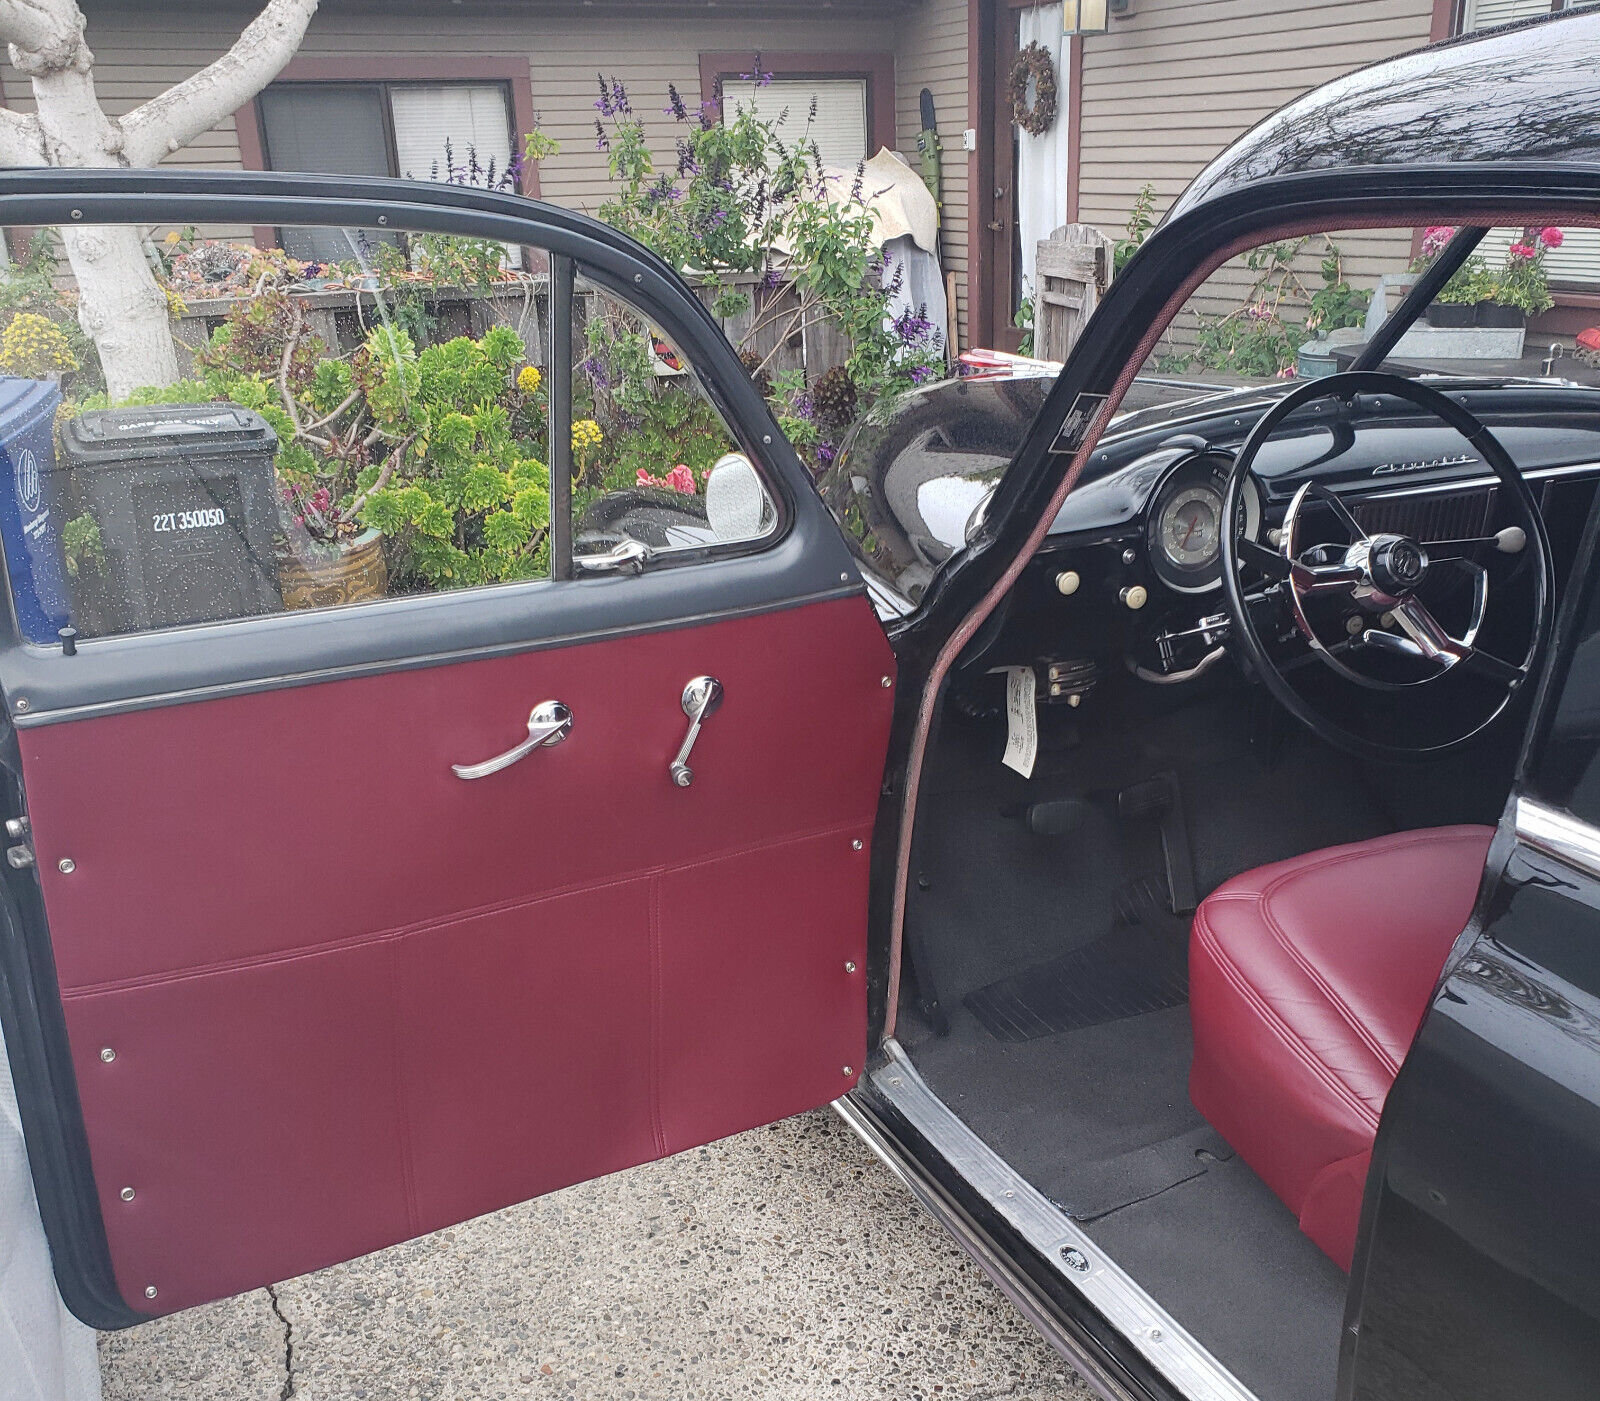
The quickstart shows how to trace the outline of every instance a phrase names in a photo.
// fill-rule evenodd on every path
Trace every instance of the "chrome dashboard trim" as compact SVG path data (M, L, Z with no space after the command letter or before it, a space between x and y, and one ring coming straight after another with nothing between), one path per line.
M870 1075L871 1087L909 1121L943 1159L1046 1261L1126 1338L1133 1348L1188 1401L1256 1401L1255 1395L1119 1266L1088 1234L1014 1169L943 1103L921 1077L904 1048L892 1036L882 1043L889 1061Z
M1354 498L1363 502L1393 499L1422 495L1439 495L1459 493L1486 488L1496 488L1502 485L1498 478L1491 472L1483 475L1397 487L1353 488L1347 485L1342 489L1329 487L1342 497ZM1531 482L1561 479L1569 476L1600 475L1600 460L1582 463L1531 469L1524 472L1524 477Z
M1541 803L1525 796L1516 798L1514 813L1514 829L1517 840L1524 846L1554 859L1581 874L1600 881L1600 830L1578 819L1568 812Z

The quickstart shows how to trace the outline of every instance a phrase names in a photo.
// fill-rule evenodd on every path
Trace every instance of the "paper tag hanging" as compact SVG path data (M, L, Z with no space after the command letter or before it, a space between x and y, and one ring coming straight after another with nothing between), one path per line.
M1007 741L1001 763L1027 778L1031 777L1037 755L1038 737L1036 703L1036 680L1033 668L1028 666L1006 668L1006 697Z

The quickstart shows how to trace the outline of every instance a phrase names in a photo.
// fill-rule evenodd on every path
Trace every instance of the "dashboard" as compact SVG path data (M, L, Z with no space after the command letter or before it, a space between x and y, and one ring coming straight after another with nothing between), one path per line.
M1008 632L1032 637L1037 653L1126 668L1148 681L1183 681L1214 660L1225 637L1220 570L1222 495L1232 457L1258 418L1287 387L1228 389L1143 379L1108 430L1013 594ZM888 619L911 613L933 575L966 544L1049 388L1048 378L949 382L919 393L848 441L819 487L852 542L881 615ZM1353 406L1316 401L1288 418L1261 451L1245 503L1245 534L1272 547L1289 502L1302 483L1313 479L1346 502L1366 529L1394 531L1433 541L1479 537L1496 516L1496 480L1491 470L1452 429L1397 398L1362 394ZM1600 473L1600 389L1556 381L1434 380L1487 424L1535 487L1561 574L1574 558Z

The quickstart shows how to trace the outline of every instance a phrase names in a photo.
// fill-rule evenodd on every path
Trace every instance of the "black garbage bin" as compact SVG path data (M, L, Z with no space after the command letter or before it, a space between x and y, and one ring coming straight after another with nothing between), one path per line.
M66 476L64 496L74 522L87 515L98 529L99 551L95 560L78 564L73 582L74 623L84 635L119 633L262 614L282 609L273 541L277 525L274 469L277 435L260 415L236 405L211 403L103 410L81 414L64 426L56 468Z

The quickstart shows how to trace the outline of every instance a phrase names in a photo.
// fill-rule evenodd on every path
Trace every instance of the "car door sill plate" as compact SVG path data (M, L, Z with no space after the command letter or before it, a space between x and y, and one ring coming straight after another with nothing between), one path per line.
M918 1073L904 1049L891 1037L882 1044L889 1061L870 1075L871 1084L1047 1263L1128 1339L1146 1360L1189 1401L1256 1401L1255 1396L1072 1221L997 1154L938 1098Z

